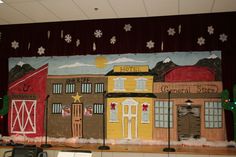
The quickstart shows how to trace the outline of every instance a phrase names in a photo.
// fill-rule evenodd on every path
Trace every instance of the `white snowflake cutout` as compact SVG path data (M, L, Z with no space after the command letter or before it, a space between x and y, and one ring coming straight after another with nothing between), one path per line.
M110 44L113 44L113 46L116 42L116 36L112 36L112 38L110 40Z
M213 26L208 26L208 29L207 30L209 34L210 35L214 34L214 30Z
M146 47L150 49L154 48L155 41L154 43L151 39L150 41L146 42Z
M15 41L11 42L11 47L15 49L17 49L19 46L19 42L18 42L14 40Z
M130 25L132 24L125 24L124 27L124 29L126 32L131 31L132 26Z
M101 30L95 30L94 35L96 38L101 38L103 34Z
M197 42L200 46L205 44L205 39L203 37L199 37Z
M174 28L169 28L167 31L169 36L174 36L175 32L176 33Z
M76 46L77 48L80 44L80 40L78 38L76 41Z
M223 42L227 41L227 37L229 37L227 35L223 33L224 34L220 34L219 39L220 40Z
M44 53L45 49L46 48L43 48L42 46L38 48L38 52L36 52L40 55L43 55L45 52Z
M65 40L68 44L69 43L72 41L72 36L70 34L66 34L68 35L65 35Z

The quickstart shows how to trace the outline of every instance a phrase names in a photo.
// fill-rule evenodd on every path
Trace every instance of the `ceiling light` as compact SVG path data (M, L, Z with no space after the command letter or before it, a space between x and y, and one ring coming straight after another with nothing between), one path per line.
M3 3L5 3L1 0L0 0L0 4Z

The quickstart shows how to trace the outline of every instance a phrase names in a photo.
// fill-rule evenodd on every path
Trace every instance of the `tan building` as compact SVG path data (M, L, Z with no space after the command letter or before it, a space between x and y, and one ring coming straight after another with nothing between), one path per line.
M48 76L47 85L47 92L49 96L48 103L49 107L48 122L48 136L53 137L69 137L98 138L102 138L102 125L103 103L103 93L107 87L107 79L102 75L79 75L77 76Z
M179 140L191 138L206 138L207 140L218 141L222 141L226 139L225 134L224 111L222 107L220 95L222 91L222 81L208 81L204 82L154 82L154 93L158 96L154 103L154 123L153 138L156 140L167 140L168 116L168 92L171 91L170 98L170 120L171 140ZM186 100L190 100L192 101L191 105L186 103Z

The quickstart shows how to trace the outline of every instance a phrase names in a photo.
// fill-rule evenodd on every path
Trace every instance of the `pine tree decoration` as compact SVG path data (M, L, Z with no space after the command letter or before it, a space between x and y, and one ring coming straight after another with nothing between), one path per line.
M228 90L224 90L221 95L222 102L223 106L224 109L229 110L233 112L234 128L234 141L236 141L236 85L234 85L233 90L233 100L232 102L229 98L229 92Z
M8 96L4 96L3 99L3 107L4 108L0 109L0 115L2 116L7 114L8 112Z

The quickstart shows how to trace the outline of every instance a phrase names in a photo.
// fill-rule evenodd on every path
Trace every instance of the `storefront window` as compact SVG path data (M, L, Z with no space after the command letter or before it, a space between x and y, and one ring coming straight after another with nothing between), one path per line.
M221 128L222 126L222 107L221 102L205 102L205 127L208 128Z
M168 128L168 101L155 101L155 127L160 128ZM173 127L173 114L172 107L173 105L171 101L170 104L170 127Z

